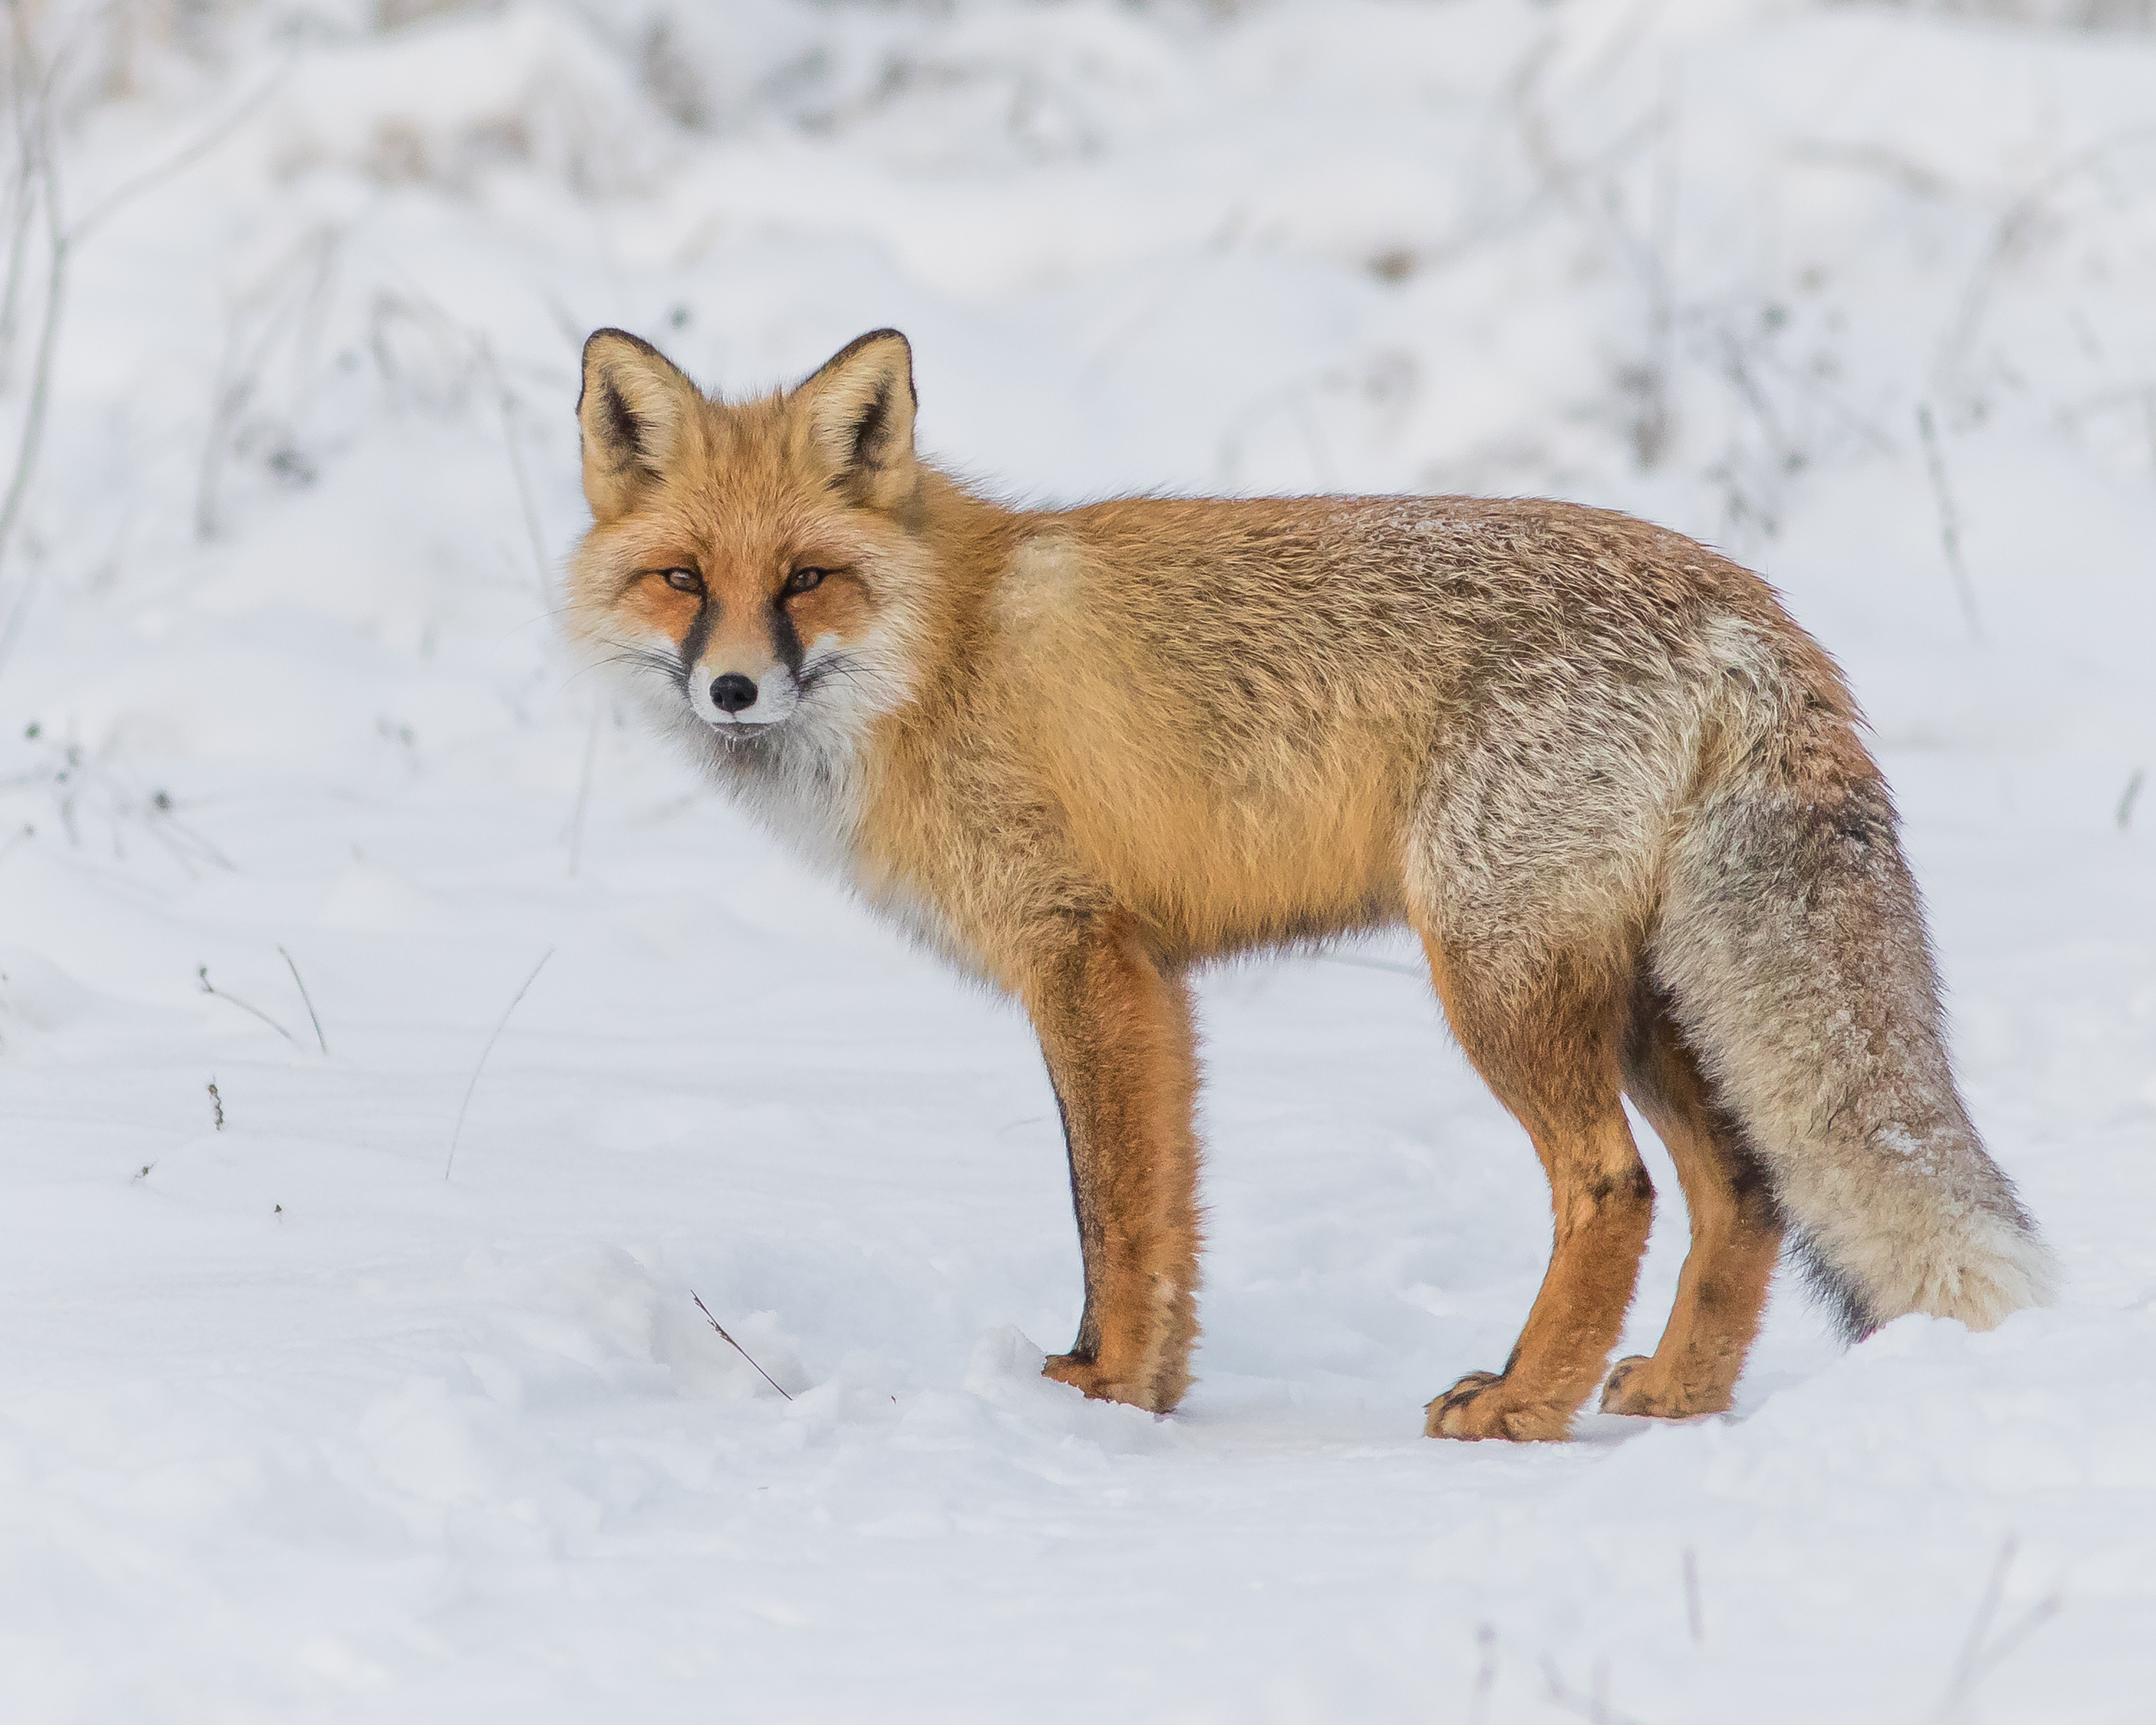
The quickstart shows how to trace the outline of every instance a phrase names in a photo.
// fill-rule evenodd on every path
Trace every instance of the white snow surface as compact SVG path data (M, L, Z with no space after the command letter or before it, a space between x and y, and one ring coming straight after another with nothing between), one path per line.
M2156 37L1795 1L847 4L53 3L34 18L69 250L41 446L0 598L0 1716L10 1722L569 1721L2147 1721L2156 1706ZM1240 964L1203 982L1209 1248L1197 1386L1173 1419L1086 1402L1037 1374L1076 1321L1080 1272L1054 1105L1027 1027L798 866L631 724L556 643L549 608L581 515L572 408L580 338L608 323L647 334L718 390L768 388L880 324L913 338L926 448L1009 496L1071 501L1127 490L1535 492L1627 507L1718 543L1765 572L1851 672L1908 821L1973 1113L2063 1260L2061 1298L1985 1334L1911 1318L1845 1352L1789 1277L1728 1417L1670 1426L1589 1414L1562 1446L1426 1441L1420 1403L1507 1352L1545 1263L1548 1201L1530 1147L1451 1047L1405 939ZM0 462L29 415L49 233L37 205L0 364ZM1664 1201L1625 1349L1651 1349L1672 1295L1686 1225L1667 1160L1640 1130ZM697 1295L792 1400L705 1326Z

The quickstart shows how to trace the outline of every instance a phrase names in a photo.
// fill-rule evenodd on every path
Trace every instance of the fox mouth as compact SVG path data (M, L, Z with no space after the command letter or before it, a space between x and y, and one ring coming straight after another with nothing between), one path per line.
M780 728L791 713L774 718L750 718L725 715L702 721L716 734L733 739L740 739L767 734Z
M780 691L767 693L761 692L751 706L733 710L690 699L691 710L712 729L724 732L740 733L775 729L784 724L799 708L799 690L783 687ZM683 690L686 697L691 685L684 679ZM774 693L784 696L774 700Z
M699 697L696 678L701 674L685 664L678 655L651 648L623 647L611 656L614 662L662 677L674 687L687 711L703 728L737 746L783 731L826 684L844 686L859 675L861 668L843 651L828 651L802 665L792 676L783 692L786 698L774 705L769 696L736 712L716 711Z

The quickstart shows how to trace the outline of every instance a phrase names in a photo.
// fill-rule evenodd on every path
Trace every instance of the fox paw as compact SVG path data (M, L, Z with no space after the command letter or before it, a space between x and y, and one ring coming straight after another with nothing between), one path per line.
M1545 1397L1526 1394L1502 1374L1478 1371L1467 1375L1426 1406L1426 1436L1472 1440L1501 1439L1520 1441L1557 1441L1569 1437L1571 1410L1554 1407Z
M1112 1401L1157 1412L1146 1386L1125 1383L1111 1377L1094 1358L1078 1354L1049 1355L1043 1366L1043 1376L1079 1389L1088 1399Z
M1731 1399L1726 1393L1687 1392L1683 1386L1671 1384L1653 1371L1653 1361L1646 1356L1632 1356L1620 1361L1612 1371L1602 1392L1600 1406L1603 1413L1638 1416L1678 1419L1727 1411Z

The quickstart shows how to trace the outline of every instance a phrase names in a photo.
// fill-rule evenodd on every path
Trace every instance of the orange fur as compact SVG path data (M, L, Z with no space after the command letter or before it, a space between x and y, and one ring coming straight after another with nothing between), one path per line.
M1064 1113L1087 1277L1079 1339L1048 1371L1094 1394L1165 1410L1182 1394L1196 1328L1195 1063L1183 975L1191 965L1249 949L1403 923L1424 937L1441 1000L1464 1049L1531 1136L1551 1182L1555 1242L1551 1270L1504 1374L1473 1374L1430 1405L1432 1433L1557 1438L1600 1377L1630 1297L1652 1200L1618 1101L1628 1087L1672 1148L1694 1217L1695 1246L1664 1347L1611 1388L1611 1406L1673 1414L1725 1406L1764 1298L1788 1193L1829 1289L1868 1318L1899 1302L1995 1315L2038 1275L2040 1251L1945 1083L1922 944L1883 800L1839 676L1754 576L1690 541L1627 518L1557 503L1430 499L1125 500L1043 512L1000 507L915 458L911 350L894 331L864 336L793 391L732 405L708 399L648 344L605 330L588 344L580 416L592 525L572 563L567 624L587 649L627 664L654 719L749 806L936 950L1025 1002ZM1864 1137L1815 1143L1810 1085L1858 1086L1874 1138L1927 1113L1959 1186L1913 1184ZM1882 1032L1827 1072L1782 1031L1854 1002ZM1764 906L1793 932L1746 959ZM1913 1050L1900 1067L1859 1068L1864 1047ZM1892 1222L1877 1226L1846 1206L1865 1193Z
M1743 1151L1736 1125L1718 1107L1693 1056L1683 1043L1659 999L1645 993L1636 1002L1625 1063L1626 1091L1671 1154L1689 1213L1692 1240L1669 1322L1653 1357L1630 1357L1613 1369L1601 1401L1602 1411L1630 1414L1683 1415L1727 1410L1763 1308L1783 1240L1783 1222L1759 1169Z

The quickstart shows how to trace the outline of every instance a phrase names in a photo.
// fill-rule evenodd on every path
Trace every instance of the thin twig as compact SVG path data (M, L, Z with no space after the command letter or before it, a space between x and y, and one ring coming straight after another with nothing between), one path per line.
M603 703L595 699L580 774L578 793L572 817L568 873L573 879L580 871L581 845L586 806L594 769Z
M1935 1716L1941 1721L1950 1719L1967 1694L2003 1589L2004 1581L2015 1555L2015 1541L2010 1537L2004 1541L1990 1572L1965 1642L1950 1672L1946 1690Z
M26 153L34 149L47 230L48 265L43 316L13 471L0 510L0 564L3 564L41 455L72 249L97 225L137 196L198 160L227 139L257 110L284 77L282 72L242 101L236 110L197 141L116 188L71 227L63 221L56 154L52 131L50 80L38 92L34 119L21 146ZM27 63L31 54L21 6L14 6L15 42L17 63ZM23 196L32 197L26 166Z
M2128 830L2135 805L2146 781L2146 769L2137 768L2129 779L2119 804L2116 815L2116 826L2122 833Z
M215 988L208 979L206 965L198 966L198 976L202 992L222 1000L248 1013L273 1030L297 1049L299 1045L292 1034L281 1025L255 1007Z
M153 186L194 165L233 135L287 78L297 62L292 60L269 77L256 90L242 98L231 113L210 127L204 135L160 163L154 164L109 192L69 229L67 238L75 242Z
M11 229L4 287L0 292L0 389L11 381L15 342L22 285L28 271L29 241L38 200L34 180L36 170L29 116L38 110L30 97L29 57L21 34L20 10L16 14L16 40L11 60L11 113L16 147L16 161L9 193Z
M2038 229L2051 194L2078 175L2099 165L2113 152L2156 139L2156 128L2145 125L2127 129L2099 139L2054 164L2008 204L1998 219L1987 246L1965 285L1956 322L1934 363L1934 377L1946 380L1973 343L1986 315L1992 290L2007 261Z
M1486 1725L1491 1697L1498 1675L1497 1634L1493 1625L1483 1623L1476 1630L1476 1640L1480 1653L1477 1672L1472 1694L1471 1725Z
M463 1096L454 1128L444 1173L445 1182L449 1179L461 1131L471 1099L486 1061L509 1019L541 971L551 957L555 949L550 947L534 968L509 1004L482 1051Z
M1969 1670L1969 1681L1971 1689L1999 1665L2037 1630L2058 1615L2064 1606L2064 1594L2056 1589L2039 1600L2018 1622L2004 1629L1983 1652Z
M287 950L280 943L277 949L288 965L310 1016L322 1053L326 1057L329 1052L320 1020L296 963Z
M479 349L481 362L492 378L503 423L504 438L532 553L541 599L551 597L551 572L544 536L517 430L516 413L519 403L509 387L491 348L482 342Z
M34 148L48 240L48 271L43 316L14 469L0 508L0 565L16 529L41 453L72 247L97 225L143 191L196 162L230 135L268 96L285 74L281 72L243 101L238 110L194 142L115 189L71 228L63 222L57 160L51 122L50 78L39 91L32 131L24 138L23 149ZM17 62L27 63L31 52L20 5L13 8ZM30 196L26 170L24 196Z
M41 95L34 135L48 238L48 265L46 299L27 406L18 442L14 471L0 509L0 564L3 564L9 543L17 524L41 450L65 292L70 241L61 219L59 178L51 132L47 91ZM27 53L27 42L22 32L17 9L17 52Z
M1962 555L1959 527L1932 412L1928 405L1921 405L1917 411L1917 422L1926 451L1927 467L1940 518L1942 543L1951 575L1972 639L1980 642L1984 638L1974 593Z
M2003 1541L1963 1647L1949 1674L1946 1689L1933 1717L1937 1725L1951 1725L1984 1678L2063 1608L2063 1594L2055 1589L2043 1596L2017 1621L1992 1639L1991 1623L2002 1600L2006 1579L2017 1553L2017 1541L2010 1536Z
M1425 970L1413 965L1331 952L1325 952L1315 955L1323 961L1359 968L1380 970L1411 976L1422 977L1427 974Z
M692 1289L692 1299L716 1332L760 1373L769 1384L788 1401L793 1399L789 1392L784 1389L724 1328L697 1295Z
M1597 1665L1595 1693L1583 1696L1567 1686L1553 1661L1545 1659L1543 1665L1550 1703L1593 1722L1593 1725L1643 1725L1634 1716L1618 1713L1610 1706L1608 1697L1608 1665Z
M243 415L254 401L273 350L289 330L296 328L295 349L304 347L310 310L320 301L335 260L338 235L332 230L317 229L284 257L250 295L243 296L229 314L228 329L213 386L210 418L197 479L196 533L199 540L213 539L218 533L218 492L223 468ZM249 323L259 313L259 326Z

